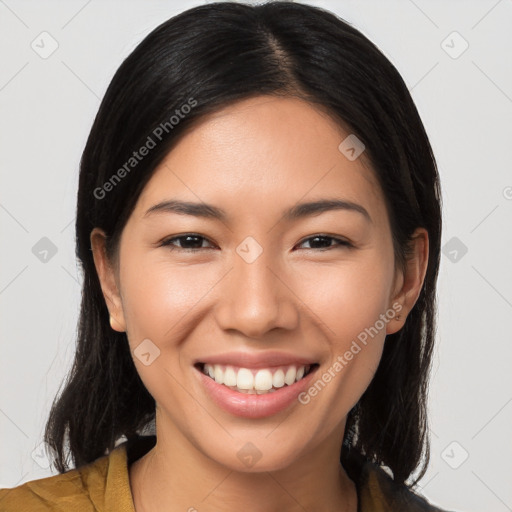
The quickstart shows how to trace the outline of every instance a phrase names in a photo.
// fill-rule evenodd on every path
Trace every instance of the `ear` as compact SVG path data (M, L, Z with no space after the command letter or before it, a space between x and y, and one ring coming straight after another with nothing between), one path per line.
M407 316L416 303L422 289L428 264L429 250L429 245L428 232L423 228L417 228L412 236L411 245L411 253L406 263L405 272L400 271L395 279L395 287L393 291L390 306L391 307L394 303L397 314L394 319L387 323L386 334L392 334L400 330L405 323ZM398 303L402 308L398 311Z
M121 298L116 278L116 273L113 264L109 259L106 252L106 241L107 237L103 230L99 228L94 228L91 233L90 240L94 262L103 293L110 316L110 323L113 330L120 332L124 332L126 328Z

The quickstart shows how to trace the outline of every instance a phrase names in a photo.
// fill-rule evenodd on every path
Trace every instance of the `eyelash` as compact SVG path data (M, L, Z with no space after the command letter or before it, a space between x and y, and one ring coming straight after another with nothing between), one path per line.
M183 235L173 237L161 242L160 247L166 247L172 251L178 250L184 252L195 253L203 249L211 249L210 247L190 248L185 248L173 246L172 242L189 237L197 238L209 241L206 237L195 233L188 233ZM334 240L338 244L322 248L310 248L307 250L325 251L333 249L337 247L345 247L349 248L353 247L353 244L340 238L322 234L317 234L302 240L298 245L300 245L307 241L317 238Z

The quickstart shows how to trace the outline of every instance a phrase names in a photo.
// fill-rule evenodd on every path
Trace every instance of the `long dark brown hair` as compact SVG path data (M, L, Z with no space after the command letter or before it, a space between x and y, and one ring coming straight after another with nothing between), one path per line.
M427 386L436 326L436 285L440 254L441 222L441 195L435 159L426 133L408 89L397 70L371 41L349 24L328 11L300 3L272 2L255 6L225 2L196 7L171 18L152 31L125 60L115 74L102 101L81 159L76 218L76 253L84 275L75 359L69 374L53 404L46 427L44 439L52 453L52 464L61 471L82 466L109 452L123 436L130 439L141 433L155 419L155 402L140 379L133 362L125 333L113 332L92 257L89 235L95 226L107 232L109 256L116 253L121 232L146 182L177 140L203 116L238 100L264 94L299 97L325 110L366 145L365 153L382 187L390 220L396 261L403 266L407 257L408 243L415 228L425 227L429 235L429 261L423 288L402 329L386 338L382 359L373 380L348 417L343 446L359 451L366 459L390 467L397 482L405 482L416 471L420 477L428 464L429 450L426 408ZM158 144L128 172L119 172L137 149L144 145L160 125ZM169 119L180 110L179 123Z

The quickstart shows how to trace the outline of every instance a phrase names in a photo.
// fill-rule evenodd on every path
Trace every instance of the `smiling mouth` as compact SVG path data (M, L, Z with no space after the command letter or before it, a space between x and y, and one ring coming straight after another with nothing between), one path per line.
M282 388L295 384L317 369L319 365L317 363L305 365L288 365L264 368L247 368L230 365L201 363L196 363L195 368L203 373L216 382L234 391L247 394L256 394L260 395L275 392Z

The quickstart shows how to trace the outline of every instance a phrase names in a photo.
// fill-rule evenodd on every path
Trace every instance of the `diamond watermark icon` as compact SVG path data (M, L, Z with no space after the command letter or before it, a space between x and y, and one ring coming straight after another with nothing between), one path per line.
M453 263L458 263L464 256L468 251L467 247L460 239L456 237L452 237L442 248L442 253Z
M32 253L43 263L48 263L53 257L57 252L57 246L50 240L46 237L42 237L32 248Z
M252 467L257 461L261 459L262 455L261 451L251 442L248 442L237 452L237 456L242 463L248 467Z
M133 354L146 366L151 365L160 355L160 349L149 339L145 339L134 349Z
M343 140L338 147L339 150L348 160L353 161L357 159L364 151L365 147L364 143L354 134L351 134Z
M469 458L469 454L461 444L456 441L453 441L445 448L441 454L441 458L453 469L457 469Z
M452 31L441 43L441 47L452 59L456 59L460 57L468 48L469 44L465 38L462 35L456 31Z
M45 449L47 446L45 442L41 442L31 453L32 459L43 469L48 469L50 466L50 462L47 457ZM53 450L49 450L52 452L53 454Z
M43 59L47 59L58 49L59 45L56 39L52 35L45 31L42 31L31 43L31 47L35 53L36 53Z
M249 264L253 262L262 254L263 250L262 246L252 237L248 236L237 246L236 251L240 256L245 261Z

